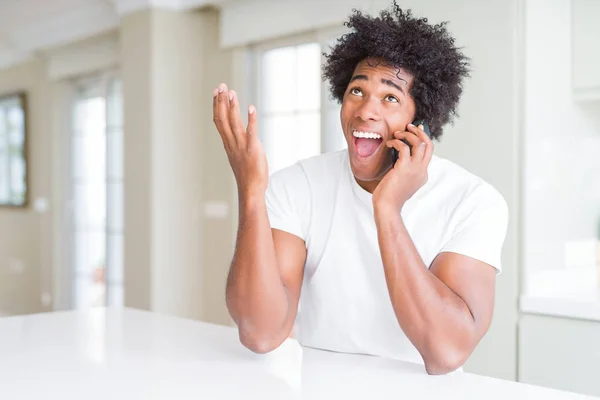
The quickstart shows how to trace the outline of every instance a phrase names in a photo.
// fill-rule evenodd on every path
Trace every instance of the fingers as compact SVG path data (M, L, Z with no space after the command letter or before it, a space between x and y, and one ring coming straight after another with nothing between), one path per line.
M412 148L411 151L412 155L412 159L416 161L421 161L424 157L426 145L418 136L413 133L409 131L405 131L403 132L397 132L393 135L398 139L405 140L409 143Z
M434 147L433 143L429 137L423 129L423 125L419 125L419 127L414 126L413 124L408 124L407 129L419 138L421 142L425 144L422 159L427 165L429 163L432 157L433 153L433 147Z
M248 109L248 119L247 134L250 138L254 139L258 139L257 134L258 130L257 129L257 121L256 110L255 106L251 105L250 105Z
M410 150L409 146L400 140L396 139L394 139L386 142L386 146L389 148L395 148L398 152L398 160L404 163L408 161L406 160L410 160Z
M221 84L213 93L213 120L220 134L226 149L229 149L234 142L233 133L230 126L229 119L229 101L227 88L225 84Z
M229 121L230 126L232 130L233 136L238 143L245 141L246 131L244 128L240 113L239 100L237 94L234 90L229 90L229 102L230 108L228 113Z

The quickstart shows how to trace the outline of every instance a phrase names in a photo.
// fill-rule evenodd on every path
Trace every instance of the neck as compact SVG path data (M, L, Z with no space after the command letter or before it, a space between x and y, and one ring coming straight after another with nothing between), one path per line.
M365 190L366 191L372 194L376 188L380 181L379 180L367 181L363 181L356 178L355 179L359 186Z

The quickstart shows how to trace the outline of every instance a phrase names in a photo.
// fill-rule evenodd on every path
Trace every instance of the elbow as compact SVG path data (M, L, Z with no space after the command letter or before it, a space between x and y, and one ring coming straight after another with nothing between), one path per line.
M240 327L239 332L239 338L242 345L251 351L258 354L265 354L270 352L278 348L282 344L283 340L280 340L272 335L264 334L266 333L256 332Z
M429 351L426 357L423 357L426 371L429 375L444 375L453 372L462 367L469 357L471 353L468 346L464 346L448 343L436 346Z
M279 347L280 343L276 341L251 335L240 335L240 341L242 345L251 351L257 354L265 354L271 352Z
M457 370L462 367L467 357L463 356L463 357L455 355L441 355L428 359L425 363L425 369L428 375L443 375L448 374Z

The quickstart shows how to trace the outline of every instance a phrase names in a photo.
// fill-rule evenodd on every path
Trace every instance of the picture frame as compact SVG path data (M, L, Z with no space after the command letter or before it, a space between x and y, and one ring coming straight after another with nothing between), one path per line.
M29 173L30 167L28 161L28 126L27 95L25 91L21 91L13 93L0 94L0 209L7 208L27 208L29 204Z

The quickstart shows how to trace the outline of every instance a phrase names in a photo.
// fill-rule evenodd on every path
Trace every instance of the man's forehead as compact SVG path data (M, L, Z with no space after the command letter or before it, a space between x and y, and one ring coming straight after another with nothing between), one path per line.
M386 61L385 60L369 58L370 59L365 59L359 62L355 70L354 76L360 72L361 74L377 72L391 79L397 80L404 84L408 84L412 78L412 75L402 68Z

